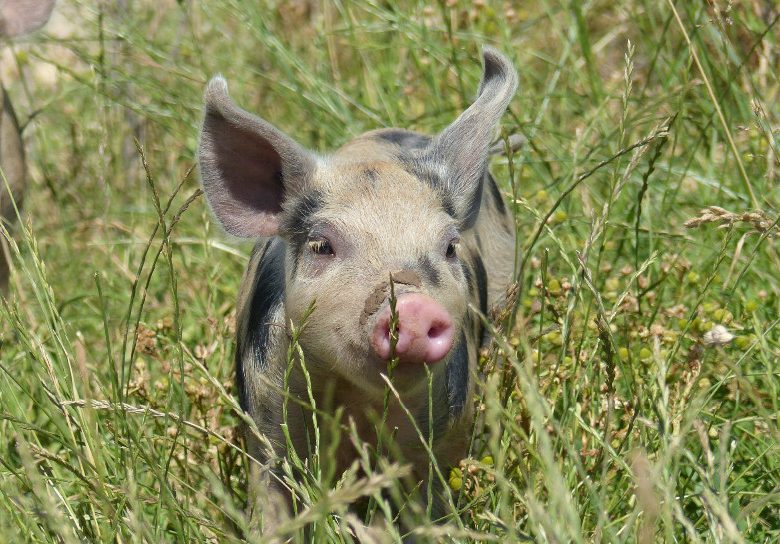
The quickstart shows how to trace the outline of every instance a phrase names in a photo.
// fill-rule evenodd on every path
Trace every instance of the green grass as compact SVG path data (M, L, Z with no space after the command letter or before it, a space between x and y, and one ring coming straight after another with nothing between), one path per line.
M62 2L58 11L74 23L64 34L52 26L12 48L23 78L3 78L26 130L31 179L20 227L10 292L0 311L0 541L230 542L250 539L245 512L248 461L237 431L240 420L233 383L234 301L251 246L227 238L214 223L201 196L194 166L202 89L211 74L224 73L237 100L316 150L332 149L368 129L398 125L434 134L470 101L480 76L479 47L490 43L510 55L522 76L520 90L503 121L502 134L523 133L529 142L509 159L498 158L492 168L516 211L522 266L518 272L516 325L500 332L482 360L484 386L471 456L445 475L459 513L444 527L425 522L425 511L414 513L423 541L516 541L524 536L543 542L774 542L780 538L780 255L777 141L780 26L773 3L599 1L570 3L551 0L510 10L501 1L474 8L466 2L128 2L124 11L111 2ZM318 541L352 541L347 529L364 530L345 508L357 496L373 496L380 511L388 506L379 490L393 487L402 467L379 464L365 481L352 473L330 490L325 468L298 484L302 510ZM763 210L766 220L683 224L709 205L736 213ZM705 345L705 333L720 322L736 337L724 346ZM57 72L51 82L35 75L42 65Z

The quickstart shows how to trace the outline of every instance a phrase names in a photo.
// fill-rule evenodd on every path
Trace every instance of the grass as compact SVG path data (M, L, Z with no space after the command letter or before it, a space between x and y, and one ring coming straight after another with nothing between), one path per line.
M512 8L502 2L229 2L60 2L58 18L41 33L13 45L3 81L25 126L31 180L15 244L14 275L0 314L0 534L9 541L230 542L252 539L245 513L248 461L236 429L242 419L233 388L234 300L251 246L224 237L209 215L193 170L203 85L217 71L228 77L233 97L315 149L332 149L367 129L398 125L434 134L469 103L479 78L479 46L489 43L511 55L521 75L521 88L503 121L502 134L522 133L528 143L510 157L497 158L492 168L516 212L520 255L515 326L494 331L494 344L481 358L483 389L471 455L451 471L441 468L458 512L445 527L429 523L424 512L412 512L422 541L656 542L775 542L780 536L780 368L780 261L777 226L780 200L777 157L779 12L771 2L543 2ZM329 488L327 469L314 464L297 487L301 517L287 528L301 542L304 522L318 541L396 541L399 532L366 528L345 506L358 497L373 497L377 512L388 512L382 489L394 494L404 467L363 459L370 475L347 474ZM720 324L735 338L720 345L712 339ZM292 460L289 475L304 463Z

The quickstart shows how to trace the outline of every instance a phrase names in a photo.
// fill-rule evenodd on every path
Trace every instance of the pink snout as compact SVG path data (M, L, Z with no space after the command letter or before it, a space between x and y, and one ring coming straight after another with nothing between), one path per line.
M396 311L398 315L398 339L395 353L401 363L434 363L443 359L452 347L454 334L453 322L447 311L437 302L429 296L418 293L407 293L398 297L396 303ZM381 310L371 335L370 339L373 350L381 359L389 360L391 356L390 329L391 314L389 305Z

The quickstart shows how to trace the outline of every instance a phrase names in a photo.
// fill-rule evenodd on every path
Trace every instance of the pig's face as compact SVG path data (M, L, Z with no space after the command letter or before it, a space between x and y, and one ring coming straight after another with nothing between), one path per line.
M388 352L389 278L392 273L397 302L399 337L396 353L400 362L393 375L402 388L404 379L419 385L424 362L435 363L446 359L459 336L458 332L467 309L467 275L459 257L460 235L456 219L447 213L441 194L414 174L387 160L348 160L336 158L319 164L302 197L286 202L281 221L281 234L287 241L285 310L289 319L298 324L312 302L315 308L301 337L301 344L311 364L322 365L361 388L378 391L384 387L379 372L387 372Z
M206 108L198 157L205 193L215 214L228 232L245 237L281 236L286 241L284 299L286 320L298 324L313 301L316 305L301 338L309 363L323 373L334 372L368 392L382 389L380 373L394 354L400 359L394 376L405 389L422 383L423 362L435 363L462 353L466 335L476 344L476 331L465 334L468 302L477 302L484 312L487 300L485 270L478 251L459 242L474 225L480 213L489 147L495 127L516 90L517 76L509 61L493 49L484 48L484 74L475 102L437 136L430 138L399 129L386 130L365 134L325 158L305 149L274 126L236 106L229 97L224 79L214 78L206 90ZM391 343L390 275L397 290L398 345Z

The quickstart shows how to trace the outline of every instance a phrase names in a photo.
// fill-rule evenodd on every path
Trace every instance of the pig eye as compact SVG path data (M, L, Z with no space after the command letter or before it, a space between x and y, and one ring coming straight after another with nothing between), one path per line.
M459 241L458 239L454 239L450 241L446 249L445 256L448 259L454 259L457 255L457 248Z
M315 240L311 240L308 242L310 250L316 255L321 255L326 256L335 254L330 243L327 239L317 239Z

